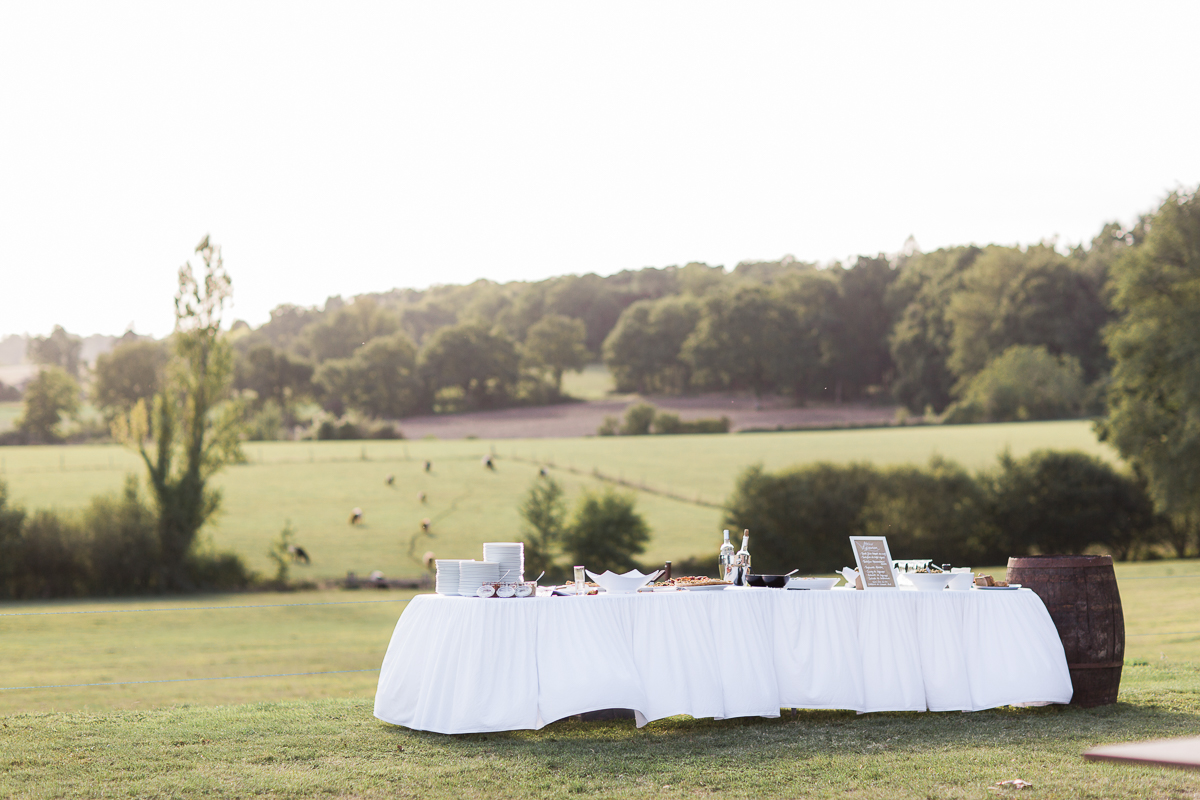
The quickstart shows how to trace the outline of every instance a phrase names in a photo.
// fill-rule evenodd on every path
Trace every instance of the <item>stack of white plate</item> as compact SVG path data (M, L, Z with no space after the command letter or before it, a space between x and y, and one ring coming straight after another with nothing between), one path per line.
M523 581L523 570L524 566L523 553L523 543L484 543L483 548L484 562L496 562L499 566L499 579L506 582L518 582Z
M498 564L494 562L461 561L459 565L460 572L459 593L465 597L477 597L477 591L482 584L496 582L499 578L500 573Z
M440 559L435 561L437 570L435 591L439 594L446 595L459 595L460 569L461 560Z

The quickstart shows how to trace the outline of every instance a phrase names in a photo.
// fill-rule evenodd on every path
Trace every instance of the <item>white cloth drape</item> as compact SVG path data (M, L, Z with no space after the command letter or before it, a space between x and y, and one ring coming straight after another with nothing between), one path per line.
M1068 703L1073 693L1062 644L1042 601L1029 590L1002 592L889 592L742 590L499 600L423 595L414 599L400 618L382 665L374 715L387 722L419 730L454 733L531 729L570 715L607 708L633 708L638 724L675 715L702 717L777 716L780 708L848 709L858 711L973 711L1005 705Z

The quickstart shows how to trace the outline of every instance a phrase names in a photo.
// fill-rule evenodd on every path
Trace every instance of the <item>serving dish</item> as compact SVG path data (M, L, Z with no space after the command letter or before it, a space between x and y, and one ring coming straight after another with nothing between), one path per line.
M789 579L787 575L751 574L746 576L747 585L755 587L778 588L785 588L788 584Z
M613 594L635 593L662 574L662 569L648 574L644 574L637 570L632 570L619 575L610 571L598 574L586 570L587 575L608 593Z
M822 591L831 589L842 579L835 577L831 578L823 577L793 577L788 580L786 588L789 590L813 590Z
M919 591L928 592L943 591L947 586L953 577L952 573L938 572L936 573L902 573L900 579L901 584L907 581Z

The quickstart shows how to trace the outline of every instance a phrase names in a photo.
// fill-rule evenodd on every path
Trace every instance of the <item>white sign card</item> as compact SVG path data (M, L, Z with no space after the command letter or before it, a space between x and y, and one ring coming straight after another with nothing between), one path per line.
M898 589L892 567L892 561L886 538L881 536L873 537L855 537L850 538L863 588L867 590L893 590Z

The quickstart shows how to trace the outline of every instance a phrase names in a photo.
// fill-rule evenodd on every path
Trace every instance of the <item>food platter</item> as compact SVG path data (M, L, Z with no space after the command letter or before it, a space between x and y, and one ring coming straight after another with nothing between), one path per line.
M726 583L714 583L712 584L682 585L677 587L682 590L691 591L721 591L729 587L732 584Z
M1005 586L974 586L975 590L990 591L997 591L1016 590L1021 588L1021 584L1009 584Z

